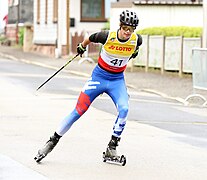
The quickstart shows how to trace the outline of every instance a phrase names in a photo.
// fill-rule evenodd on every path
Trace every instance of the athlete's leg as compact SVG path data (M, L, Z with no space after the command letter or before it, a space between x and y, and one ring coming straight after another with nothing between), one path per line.
M110 87L106 93L111 97L117 109L118 113L118 115L114 125L111 140L110 140L106 149L105 156L108 157L114 158L118 158L116 147L118 146L118 142L119 142L121 138L120 137L124 129L126 122L128 111L128 95L124 79L120 79L122 80L111 81L109 88Z
M50 153L57 144L60 138L69 130L73 123L77 120L86 112L90 105L97 96L105 91L105 87L106 87L105 83L107 83L98 76L95 75L95 72L92 76L92 78L88 80L80 94L78 101L74 110L65 118L63 120L57 129L53 136L50 137L50 138L42 148L38 150L38 154L35 157L36 162L40 162L42 159L46 157L48 153Z
M86 112L93 101L97 96L104 92L105 88L104 81L103 83L101 79L94 78L94 81L91 77L86 83L81 92L78 99L75 109L67 116L66 116L60 124L56 131L56 133L62 136L67 132L75 121L76 121Z
M109 87L110 87L107 93L112 99L117 109L118 113L118 115L114 125L113 130L112 136L119 137L120 137L125 127L127 117L128 113L129 105L129 97L127 91L126 85L125 84L125 80L123 79L119 79L121 80L112 81Z

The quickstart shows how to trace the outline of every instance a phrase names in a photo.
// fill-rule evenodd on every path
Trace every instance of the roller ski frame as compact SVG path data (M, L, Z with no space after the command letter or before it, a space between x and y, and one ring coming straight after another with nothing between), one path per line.
M108 162L117 163L123 166L125 166L126 162L126 157L124 155L111 157L105 155L107 154L104 152L103 153L103 162Z
M34 158L34 160L38 163L44 158L46 157L46 154L40 154L38 151L38 153Z
M58 142L59 140L60 139L54 136L51 136L49 140L48 140L44 146L44 147L39 150L38 149L38 153L35 157L34 160L38 163L44 158L49 154L47 153L50 153L56 145Z

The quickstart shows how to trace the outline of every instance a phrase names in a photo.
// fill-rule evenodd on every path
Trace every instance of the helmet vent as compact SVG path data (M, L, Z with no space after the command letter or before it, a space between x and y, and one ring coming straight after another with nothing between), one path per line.
M139 20L137 14L135 12L127 10L123 11L120 15L120 22L127 25L135 27L139 25L138 24Z

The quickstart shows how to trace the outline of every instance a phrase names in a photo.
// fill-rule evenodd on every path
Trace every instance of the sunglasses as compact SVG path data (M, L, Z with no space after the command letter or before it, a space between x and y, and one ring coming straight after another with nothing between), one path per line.
M134 32L135 28L136 27L130 26L129 26L124 25L120 27L125 31L129 31L128 30L131 32Z

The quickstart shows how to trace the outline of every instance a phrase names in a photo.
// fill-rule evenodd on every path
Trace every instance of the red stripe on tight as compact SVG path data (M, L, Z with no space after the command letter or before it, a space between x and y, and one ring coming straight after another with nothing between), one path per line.
M91 103L90 98L88 95L82 92L81 92L76 105L76 109L77 111L80 116L84 114L87 110L89 107Z

